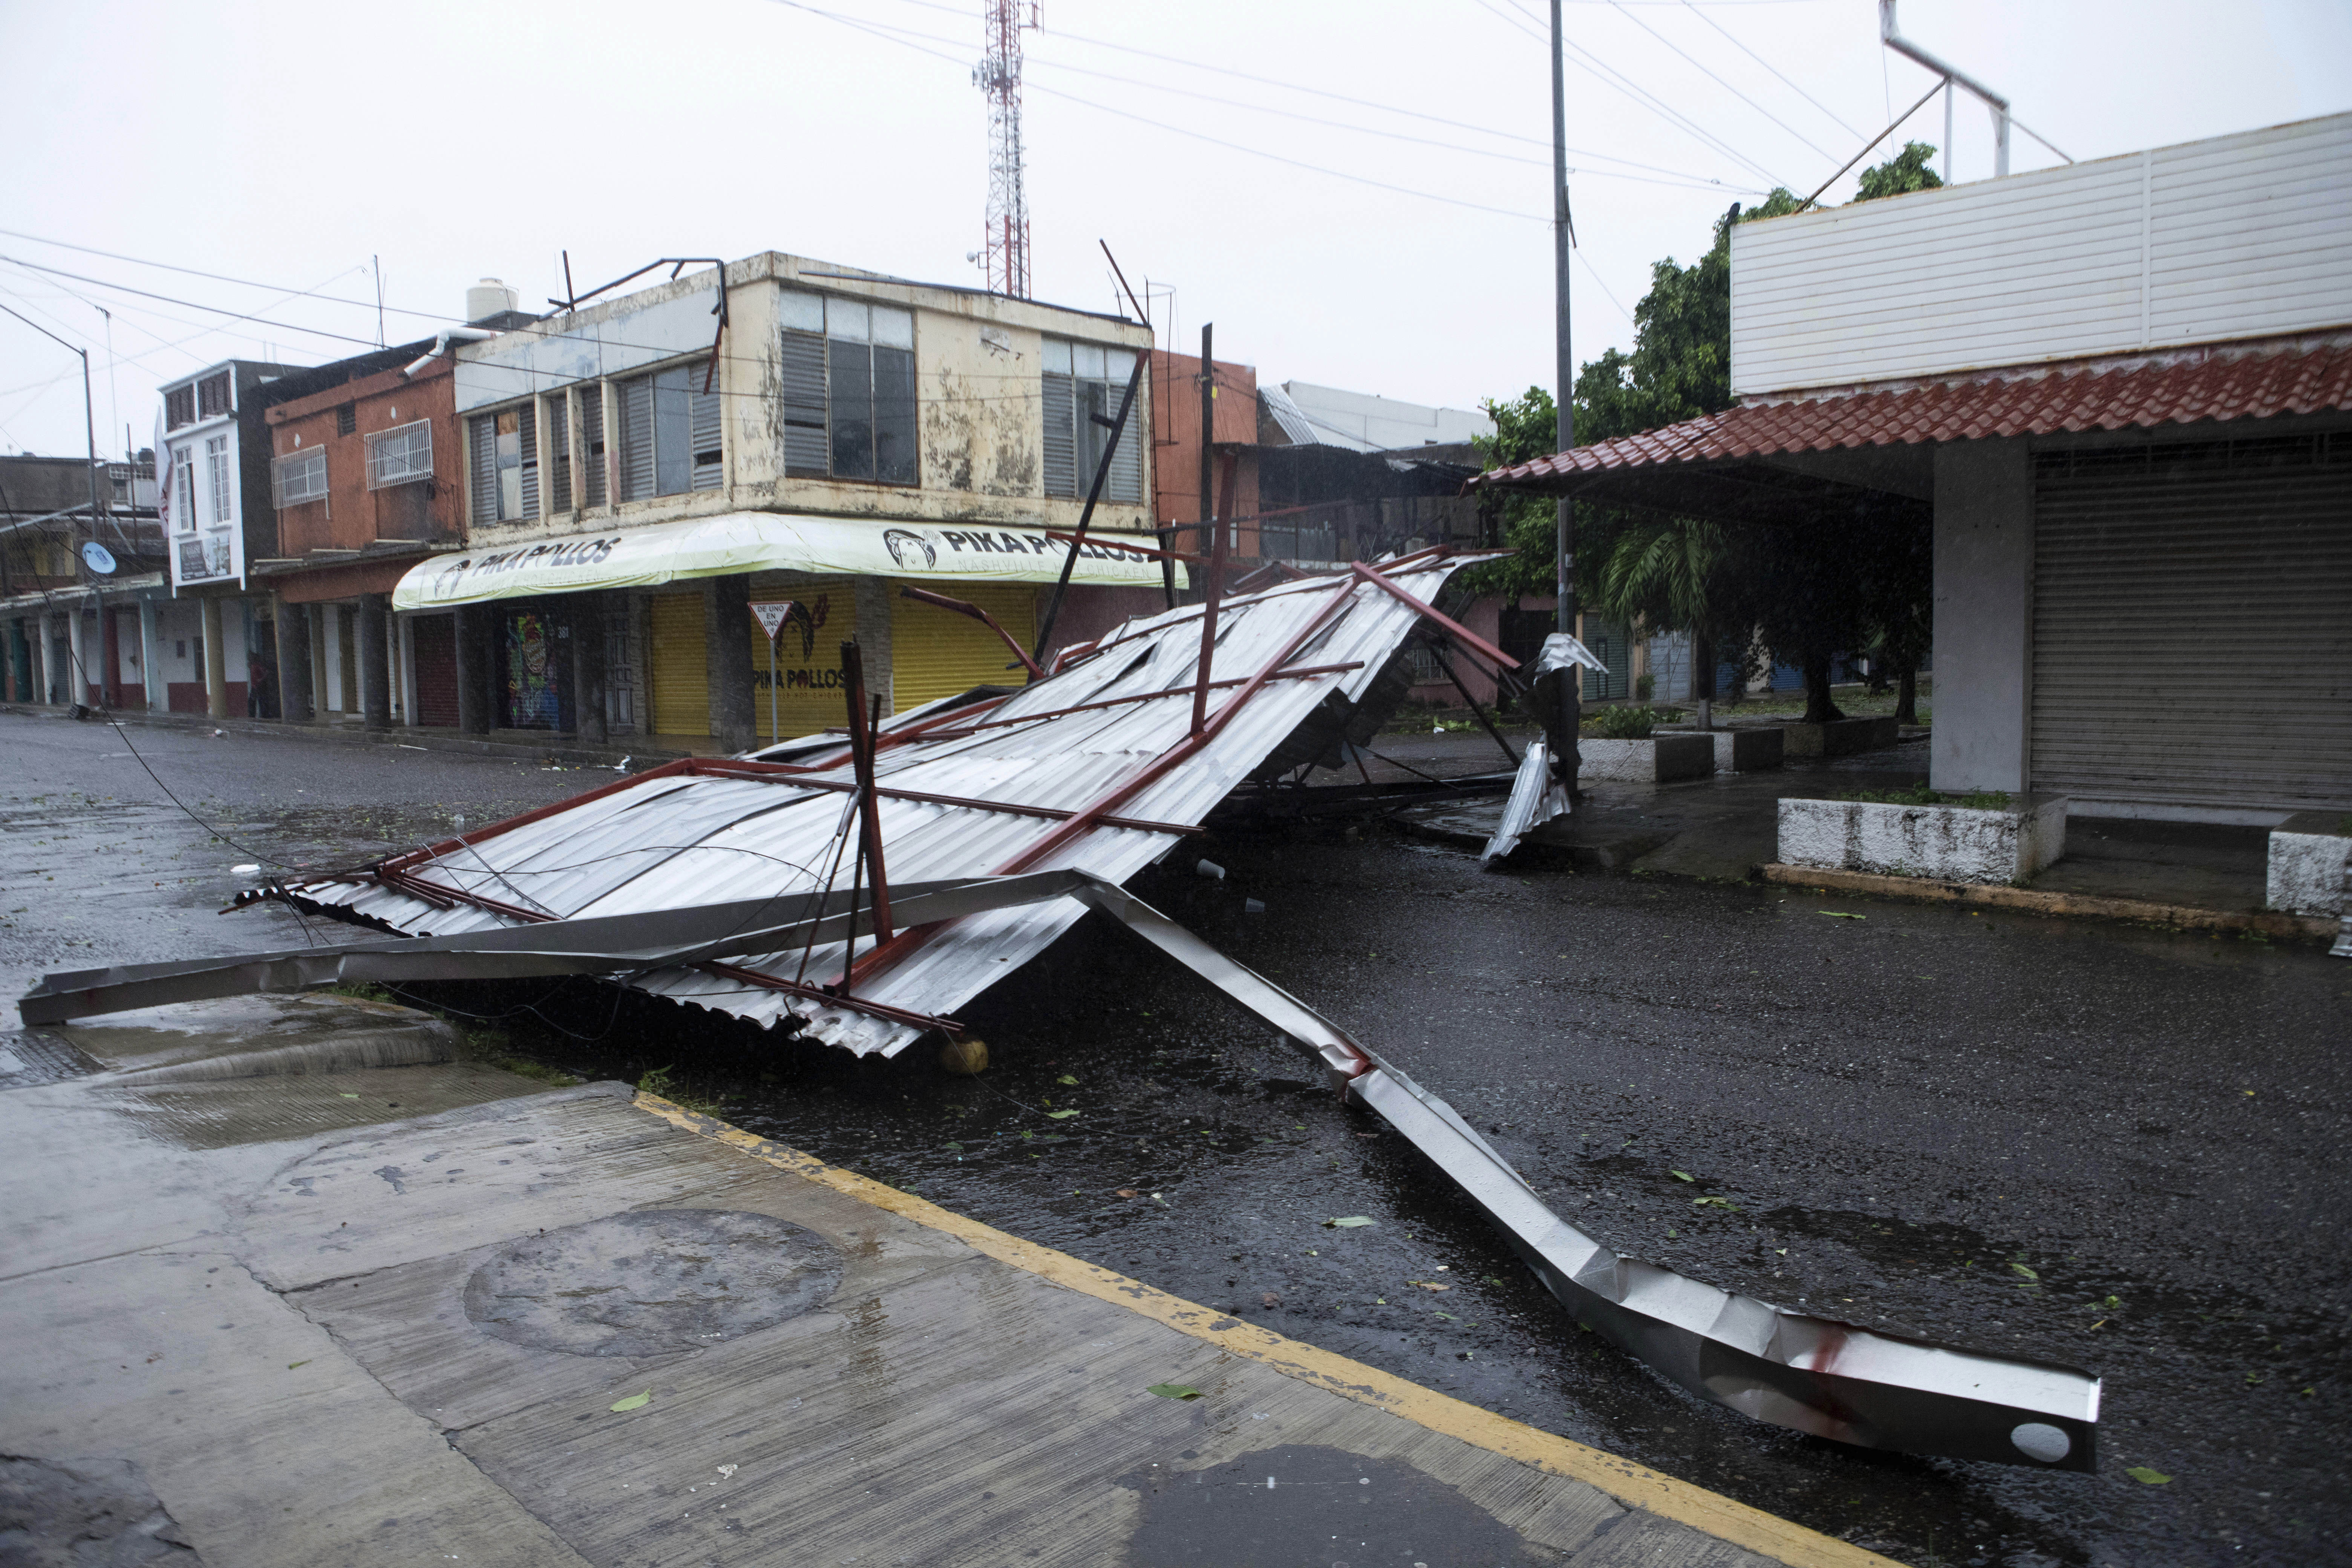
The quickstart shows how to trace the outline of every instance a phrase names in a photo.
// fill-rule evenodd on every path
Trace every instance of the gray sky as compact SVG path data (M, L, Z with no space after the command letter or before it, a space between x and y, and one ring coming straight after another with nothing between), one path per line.
M978 0L673 0L667 5L457 0L356 7L278 0L4 2L0 22L0 300L92 351L100 447L150 440L158 383L226 356L327 361L375 339L373 256L380 256L392 342L455 318L475 277L501 276L535 309L561 287L563 247L583 288L664 256L785 250L926 280L974 285L987 177ZM1545 0L1195 0L1149 8L1103 0L1045 0L1028 47L1025 129L1037 297L1102 310L1114 300L1097 238L1108 239L1136 286L1171 287L1176 347L1214 319L1219 353L1261 373L1457 406L1552 379ZM1580 361L1632 340L1629 318L1656 258L1698 254L1718 213L1777 183L1810 191L1932 79L1879 48L1873 0L1570 0L1569 140L1579 236L1574 339ZM2081 160L2352 109L2352 6L2326 0L1903 0L1904 33L2011 97L2018 118ZM0 449L73 453L83 447L79 361L32 330L0 316ZM1955 178L1990 176L1989 119L1964 96L1956 110ZM1940 98L1895 137L1943 141ZM138 264L152 260L271 285L258 289ZM2013 168L2045 167L2055 155L2020 135Z

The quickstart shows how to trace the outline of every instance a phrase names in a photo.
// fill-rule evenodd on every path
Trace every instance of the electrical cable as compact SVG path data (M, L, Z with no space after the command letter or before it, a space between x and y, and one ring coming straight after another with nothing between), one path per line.
M1550 139L1506 131L1349 95L1083 35L1056 31L1045 36L1324 99L1548 149ZM1623 163L1650 172L1711 185L1723 184L1714 179L1585 149L1570 148L1572 155ZM942 4L938 0L899 0L903 3L961 16L969 16L964 7ZM1041 60L1051 68L1080 69L1060 61ZM1202 94L1193 94L1216 102L1231 101ZM1576 0L1585 4L1607 4L1610 0ZM1641 4L1662 4L1667 0L1634 0ZM1379 134L1391 134L1360 127L1345 127ZM1188 89L1162 88L1171 93ZM1770 0L1774 3L1789 3L1792 0Z
M1694 0L1682 0L1682 4L1797 93L1851 134L1859 136L1867 133L1852 126L1833 110L1773 66L1769 60L1700 9ZM1611 0L1621 6L1626 4L1638 4L1641 0Z
M1627 19L1649 33L1674 52L1816 153L1824 157L1834 155L1812 142L1742 91L1734 84L1717 74L1620 3L1612 0L1617 9L1624 14Z

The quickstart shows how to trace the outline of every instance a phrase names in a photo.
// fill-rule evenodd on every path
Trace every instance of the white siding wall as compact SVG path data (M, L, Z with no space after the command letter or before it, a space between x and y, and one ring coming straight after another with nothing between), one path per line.
M1731 256L1733 392L1742 395L1915 377L2352 325L2352 113L2082 164L1734 226Z

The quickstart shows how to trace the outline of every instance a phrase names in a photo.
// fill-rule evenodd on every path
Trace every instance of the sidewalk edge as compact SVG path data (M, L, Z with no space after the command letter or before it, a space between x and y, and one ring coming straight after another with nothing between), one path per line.
M1483 1449L1590 1485L1622 1503L1796 1568L1902 1568L1895 1561L1580 1443L1558 1436L1331 1352L1271 1332L1048 1247L1028 1242L915 1196L640 1090L635 1106L679 1127L961 1241L994 1259L1055 1284L1144 1316L1209 1344Z
M1921 901L1985 905L2053 916L2084 916L2145 922L2189 930L2240 931L2272 936L2329 939L2336 934L2338 921L2329 917L2308 917L2271 910L2229 910L2137 900L1984 884L1943 881L1770 862L1757 868L1763 881L1785 886L1879 894Z

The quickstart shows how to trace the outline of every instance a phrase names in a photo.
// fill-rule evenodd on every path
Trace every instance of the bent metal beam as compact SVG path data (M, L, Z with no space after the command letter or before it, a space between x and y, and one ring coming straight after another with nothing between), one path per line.
M1568 1224L1453 1108L1354 1040L1336 1024L1108 880L1068 868L1014 876L899 886L894 900L902 920L927 924L1066 895L1115 920L1204 980L1320 1063L1349 1100L1382 1117L1470 1195L1575 1320L1696 1394L1769 1424L1862 1447L2078 1471L2094 1469L2100 1380L2070 1367L1937 1344L1783 1309L1616 1252ZM357 981L509 978L572 974L617 978L652 969L709 963L814 940L840 940L872 925L844 894L809 894L432 937L394 939L193 962L49 973L19 1005L27 1024L47 1024L161 1004Z

